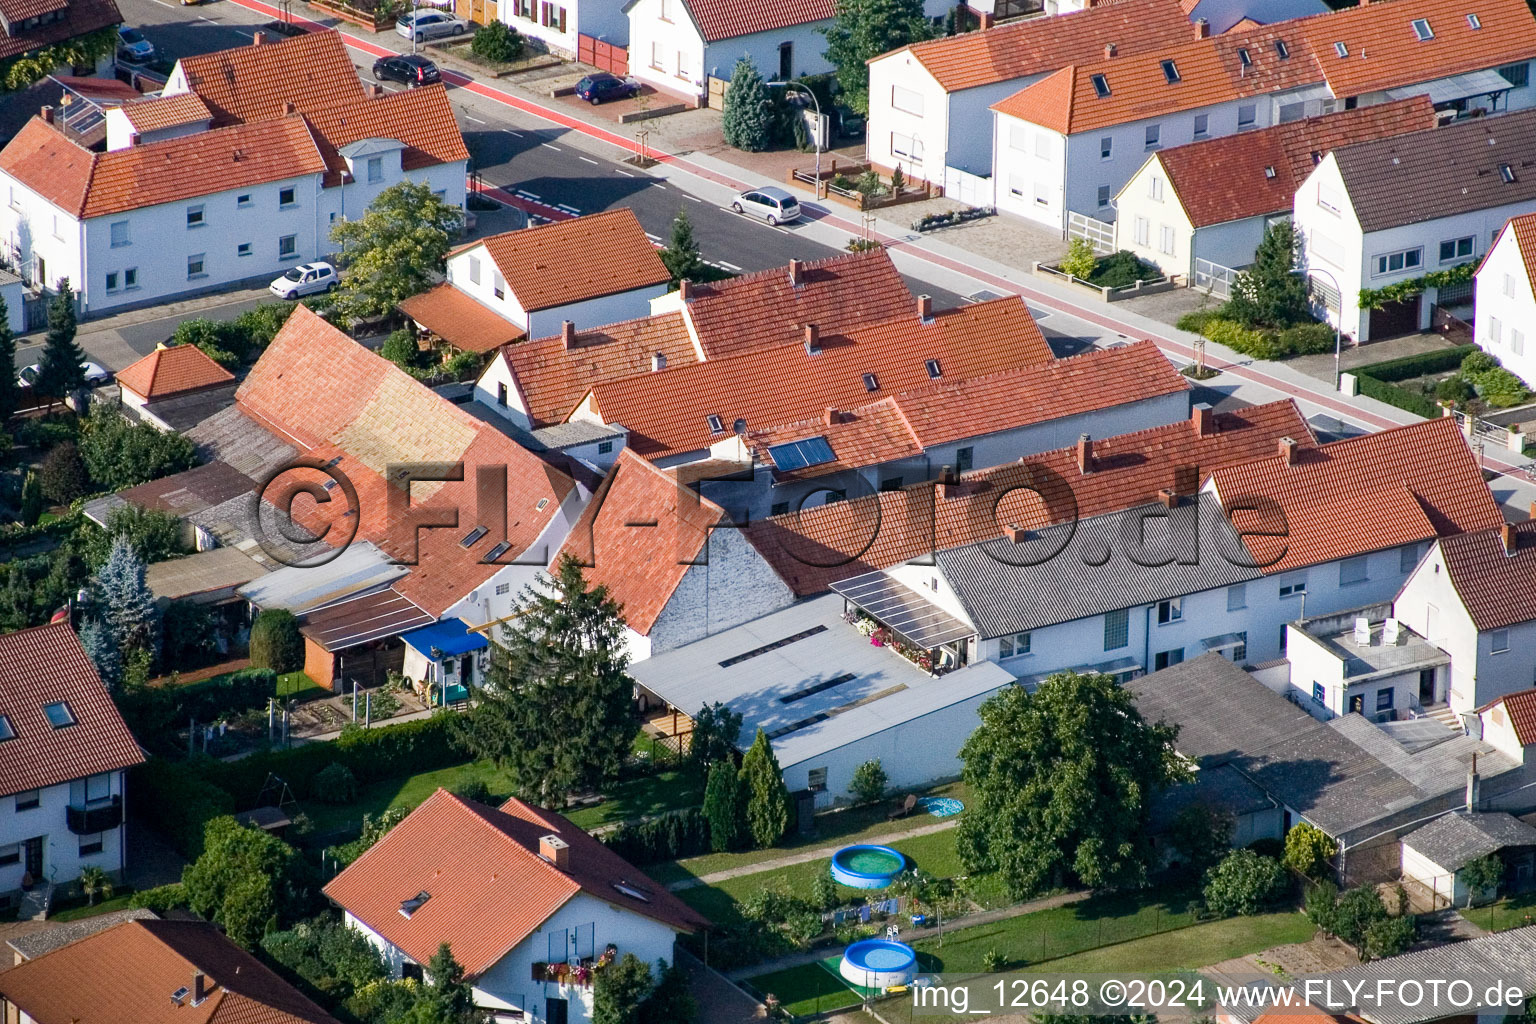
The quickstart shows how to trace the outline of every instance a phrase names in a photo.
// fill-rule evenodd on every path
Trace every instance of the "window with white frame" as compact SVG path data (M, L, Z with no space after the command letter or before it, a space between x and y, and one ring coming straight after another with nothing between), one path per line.
M1421 19L1414 19L1411 24L1416 37L1420 41L1428 41L1434 38L1434 33L1427 19L1419 18Z
M653 41L651 45L651 67L658 70L664 70L665 64L665 48L663 43L659 41Z
M279 196L279 203L280 207L286 207L296 205L296 189L290 186L280 189Z
M1031 654L1031 636L1029 632L1020 632L999 637L999 656L1000 660Z
M282 259L292 258L297 255L296 236L291 234L279 237L279 257Z
M1346 586L1368 581L1369 561L1367 555L1362 555L1345 559L1340 562L1340 586Z
M110 223L109 227L110 233L110 245L114 248L126 246L131 244L129 229L129 221L123 220Z
M1184 659L1184 648L1176 648L1166 651L1158 652L1154 655L1153 670L1158 671L1181 663Z
M1498 629L1490 631L1490 649L1491 653L1503 653L1509 651L1509 632L1507 628L1504 629Z
M188 228L195 228L204 226L205 222L205 207L201 204L186 207L186 224Z
M1097 190L1097 207L1102 210L1109 207L1112 199L1111 190L1111 186L1105 185L1100 185Z
M21 859L21 844L11 844L0 846L0 867L18 864Z
M36 809L40 806L41 791L37 788L14 793L14 807L17 812Z
M1326 211L1337 216L1342 212L1342 201L1333 190L1319 182L1317 194L1317 205Z
M1154 150L1160 147L1160 124L1147 125L1144 134L1144 149L1148 151Z
M1209 115L1205 113L1195 114L1193 121L1193 137L1197 139L1203 138L1207 136L1209 132Z
M923 149L921 141L915 136L898 133L892 133L891 142L891 150L894 157L907 160L913 163L921 163Z
M237 208L246 208L252 205L252 198L250 193L236 195Z
M1443 264L1467 259L1473 255L1475 243L1475 236L1466 236L1461 238L1445 240L1440 243L1439 250L1439 261Z
M1287 123L1299 120L1306 116L1306 102L1294 102L1280 105L1277 112L1278 123Z
M1163 189L1164 183L1162 178L1154 174L1149 176L1148 189L1148 197L1155 201L1162 201L1163 197Z
M1256 104L1245 104L1238 107L1238 119L1237 121L1239 129L1248 128L1255 126L1257 118L1257 108Z
M1391 687L1387 687L1377 690L1375 710L1379 712L1392 709L1395 702L1395 688Z
M1044 132L1040 132L1036 134L1034 147L1035 155L1038 159L1049 160L1053 156L1053 150L1051 136Z
M1506 273L1503 275L1502 290L1505 297L1515 297L1515 279L1512 274Z
M1513 353L1517 355L1523 355L1524 349L1524 345L1523 332L1515 328L1511 328L1509 338L1510 347Z
M1028 142L1029 138L1028 128L1022 124L1012 124L1008 135L1009 143L1009 148L1022 152L1027 152L1029 148Z
M1503 66L1495 70L1515 88L1526 87L1529 83L1529 62L1519 62L1519 63Z
M1050 189L1048 183L1035 180L1033 190L1033 202L1038 207L1044 208L1049 206L1049 199Z
M1414 270L1422 266L1423 256L1422 246L1389 253L1379 254L1373 258L1373 276L1380 276Z
M188 256L187 267L187 277L189 280L206 276L205 267L205 254L200 253Z
M80 835L78 852L81 857L102 853L103 848L103 833L98 833L91 835Z
M1156 618L1159 625L1173 623L1182 619L1182 597L1177 597L1159 602L1156 609Z
M1335 267L1342 267L1344 258L1342 245L1330 238L1314 230L1307 234L1307 253ZM1320 290L1325 287L1331 297L1336 290L1319 277L1313 277L1313 287ZM1331 304L1336 309L1337 302Z
M1278 596L1283 599L1304 594L1307 588L1307 583L1304 577L1280 585L1278 592Z
M1104 614L1104 648L1106 652L1126 647L1129 642L1128 630L1129 624L1129 609L1119 609Z
M1024 198L1029 191L1029 183L1022 175L1010 174L1008 180L1009 191L1012 195Z
M366 171L368 183L373 184L378 183L383 181L383 159L381 155L368 158Z
M499 272L492 271L492 288L494 297L499 300L504 299L506 287L505 280Z
M237 245L237 257L247 257L251 255L253 250L252 243L248 242L244 242Z
M467 257L467 272L470 283L478 285L481 280L481 265L478 257L472 255Z
M1159 251L1164 254L1173 255L1175 251L1175 232L1172 226L1164 225L1160 225L1160 232Z
M807 789L813 792L825 792L828 787L828 769L824 767L808 769L807 778Z
M1146 217L1136 216L1133 222L1134 238L1135 244L1145 247L1150 246L1150 222Z
M922 117L924 113L924 97L920 92L902 87L898 85L892 85L892 105L894 109L918 117Z
M126 268L123 272L123 284L126 291L138 288L137 279L137 267L132 268Z

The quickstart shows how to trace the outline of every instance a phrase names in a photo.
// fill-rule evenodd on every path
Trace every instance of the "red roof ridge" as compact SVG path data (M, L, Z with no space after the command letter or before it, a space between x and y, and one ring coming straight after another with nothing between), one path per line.
M1506 706L1511 727L1522 746L1528 746L1536 742L1536 686L1501 695L1474 709L1476 713L1481 714L1502 703Z

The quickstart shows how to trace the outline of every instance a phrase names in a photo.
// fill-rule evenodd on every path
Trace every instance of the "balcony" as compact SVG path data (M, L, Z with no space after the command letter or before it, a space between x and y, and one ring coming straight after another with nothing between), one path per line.
M91 835L117 828L123 820L121 796L114 796L106 800L93 802L85 807L67 806L67 828L76 835Z

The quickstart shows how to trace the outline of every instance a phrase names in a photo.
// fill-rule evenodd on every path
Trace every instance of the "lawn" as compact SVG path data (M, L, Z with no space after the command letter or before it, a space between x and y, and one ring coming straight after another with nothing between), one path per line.
M131 894L123 894L107 900L99 900L92 906L82 905L70 907L51 914L49 920L55 922L67 922L131 908Z
M1030 970L1073 973L1132 972L1197 968L1248 955L1281 945L1304 942L1314 937L1316 929L1303 913L1295 911L1283 911L1249 917L1236 917L1164 933L1035 965Z
M276 696L280 698L293 698L300 702L334 695L331 692L317 685L302 670L277 676Z
M602 803L571 811L567 816L574 824L589 831L605 825L699 805L702 801L703 783L695 774L682 770L670 770L621 782L610 789Z
M765 995L770 993L776 996L785 1010L794 1015L808 1015L858 1005L864 999L861 991L843 981L838 972L839 954L819 962L761 975L748 980L749 985ZM919 968L923 971L938 971L937 962L925 955L919 957ZM878 995L874 990L868 990L869 995Z
M1494 931L1501 931L1530 924L1536 920L1536 890L1503 898L1490 905L1458 910L1460 914L1475 925Z

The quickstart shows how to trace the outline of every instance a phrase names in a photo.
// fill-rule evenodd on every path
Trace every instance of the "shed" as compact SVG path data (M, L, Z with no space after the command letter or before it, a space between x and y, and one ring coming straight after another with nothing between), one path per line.
M268 570L243 552L233 548L218 547L183 557L155 563L147 567L146 581L157 601L164 603L177 600L191 600L200 604L221 604L238 598L236 589L266 574Z
M489 650L490 642L484 632L471 631L466 623L458 618L446 618L436 623L407 633L401 637L405 644L403 671L406 678L420 683L423 689L431 689L430 696L434 703L451 704L468 698L469 687L480 681L484 668L484 656L477 652Z
M1504 812L1455 812L1441 817L1402 838L1402 872L1405 880L1419 883L1433 894L1437 906L1449 899L1451 905L1466 904L1469 899L1483 894L1470 892L1462 876L1463 869L1473 862L1491 854L1500 854L1508 870L1529 882L1536 843L1536 828Z

